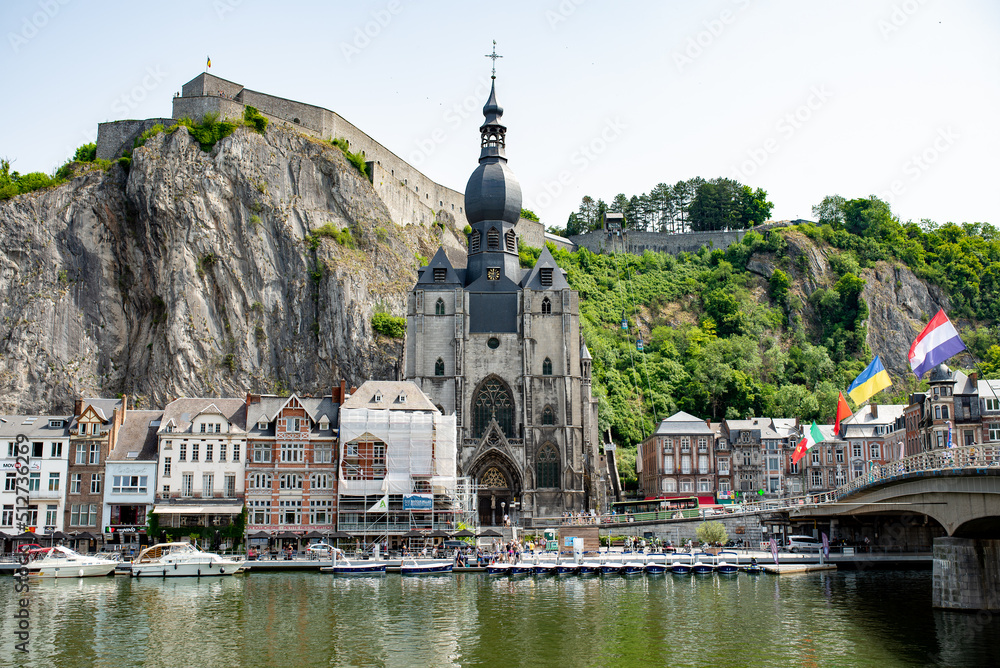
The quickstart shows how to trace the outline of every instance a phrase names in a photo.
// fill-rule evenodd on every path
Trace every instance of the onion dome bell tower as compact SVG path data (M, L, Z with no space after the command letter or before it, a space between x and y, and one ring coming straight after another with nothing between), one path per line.
M478 166L471 175L465 190L465 212L472 230L469 236L467 285L476 284L476 290L514 290L521 274L514 228L520 217L522 198L520 185L508 165L505 150L506 127L501 122L503 110L496 100L495 69L489 98L483 109L485 119L481 128L481 151Z

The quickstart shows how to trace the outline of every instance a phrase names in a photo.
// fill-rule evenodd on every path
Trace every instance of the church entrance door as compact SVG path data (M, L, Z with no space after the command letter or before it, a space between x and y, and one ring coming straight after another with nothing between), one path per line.
M494 466L487 469L479 479L479 516L480 524L484 526L500 526L504 524L503 520L505 515L510 515L512 506L513 498L512 490L505 474L498 468Z

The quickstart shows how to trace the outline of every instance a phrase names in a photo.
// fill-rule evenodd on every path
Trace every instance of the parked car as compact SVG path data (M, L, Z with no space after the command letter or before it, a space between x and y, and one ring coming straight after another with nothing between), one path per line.
M792 535L787 537L787 547L789 551L793 553L800 552L818 552L822 546L821 541L811 536L801 535Z
M470 544L464 541L458 540L447 540L443 542L443 548L450 550L459 549L464 549L470 547Z
M327 543L315 543L308 546L307 551L310 556L320 554L324 555L328 553L335 548Z

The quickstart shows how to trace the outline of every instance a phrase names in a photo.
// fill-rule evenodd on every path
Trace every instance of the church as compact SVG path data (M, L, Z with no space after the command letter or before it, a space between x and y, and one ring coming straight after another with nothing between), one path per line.
M591 358L580 333L578 292L573 291L549 251L544 248L534 267L521 268L515 226L521 213L522 193L505 155L506 128L501 122L503 110L497 102L495 76L481 126L481 155L465 189L465 210L469 226L466 268L453 266L442 247L420 274L408 298L404 376L418 385L445 414L456 415L459 475L471 477L478 486L480 524L499 525L506 514L515 522L600 509L606 477L604 458L598 451L597 404L591 393Z

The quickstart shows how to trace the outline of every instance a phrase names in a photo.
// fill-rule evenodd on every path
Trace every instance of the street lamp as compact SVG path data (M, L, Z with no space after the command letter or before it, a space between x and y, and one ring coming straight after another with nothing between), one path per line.
M505 510L506 506L506 502L501 500L502 517L504 521L503 524L505 527L507 524L506 520L507 518Z

